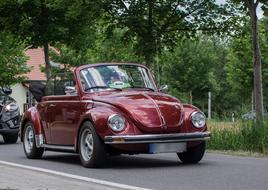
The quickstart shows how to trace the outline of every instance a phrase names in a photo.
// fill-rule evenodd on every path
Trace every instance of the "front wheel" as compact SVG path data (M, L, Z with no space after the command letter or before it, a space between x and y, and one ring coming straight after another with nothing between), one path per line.
M206 144L207 143L203 142L202 143L194 147L188 148L186 152L181 153L177 153L177 154L179 158L183 163L190 164L198 163L203 157L205 152Z
M102 166L106 160L107 153L105 145L97 134L93 125L89 122L85 122L81 128L79 135L79 153L81 162L84 167L91 167L93 168Z
M35 134L33 124L31 122L27 122L29 123L26 123L23 133L23 144L25 155L28 157L26 158L34 159L38 159L42 157L44 150L44 148L38 148L36 147L35 138Z
M18 137L18 133L14 134L7 134L3 135L4 142L8 144L12 144L17 142Z

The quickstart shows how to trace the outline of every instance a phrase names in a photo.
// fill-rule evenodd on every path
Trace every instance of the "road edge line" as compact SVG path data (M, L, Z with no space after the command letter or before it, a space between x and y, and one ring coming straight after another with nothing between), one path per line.
M63 177L71 178L77 180L89 182L93 183L110 187L133 190L150 190L152 189L143 188L135 186L127 185L113 182L102 180L86 177L81 176L77 175L60 172L42 168L24 165L14 163L10 162L2 161L0 159L0 164L15 167L41 172L55 175Z

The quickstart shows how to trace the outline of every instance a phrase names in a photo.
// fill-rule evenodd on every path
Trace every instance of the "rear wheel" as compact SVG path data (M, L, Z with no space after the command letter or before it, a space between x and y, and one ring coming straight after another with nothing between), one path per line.
M3 135L4 142L8 144L16 143L18 139L18 133L14 134L7 134Z
M205 152L205 148L206 146L205 142L203 142L197 146L194 147L188 148L186 152L181 153L177 153L177 154L179 158L183 163L190 164L198 163L203 157Z
M27 122L24 129L23 134L23 144L25 155L28 157L26 158L34 159L38 159L42 157L44 150L44 148L38 148L36 147L35 138L35 134L33 124L31 122Z
M97 134L93 125L89 122L85 122L81 128L79 136L79 153L81 162L84 167L101 167L104 163L106 161L107 153L105 145Z

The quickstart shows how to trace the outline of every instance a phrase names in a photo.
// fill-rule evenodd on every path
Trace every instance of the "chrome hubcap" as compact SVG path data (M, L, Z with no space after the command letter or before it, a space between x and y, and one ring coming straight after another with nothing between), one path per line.
M89 161L91 159L93 152L93 136L90 131L91 130L87 129L85 130L84 130L81 136L80 145L81 152L82 156L85 161Z
M34 142L34 134L33 130L31 126L27 126L26 131L24 137L24 143L25 149L27 153L30 153L33 148Z

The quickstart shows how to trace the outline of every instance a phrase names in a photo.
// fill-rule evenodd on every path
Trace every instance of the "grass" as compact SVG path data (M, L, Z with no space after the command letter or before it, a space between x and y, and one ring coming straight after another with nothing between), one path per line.
M268 157L267 153L266 155L261 153L256 152L244 151L238 150L240 151L224 150L214 150L208 149L207 152L210 153L222 154L226 155L239 156L249 157L248 156L252 157L261 158L268 158Z
M210 121L208 125L210 130L212 134L212 138L208 142L208 149L212 150L225 151L239 151L246 152L257 153L265 155L268 155L268 125L262 127L258 127L252 122L237 122L233 123L229 122L216 122Z

